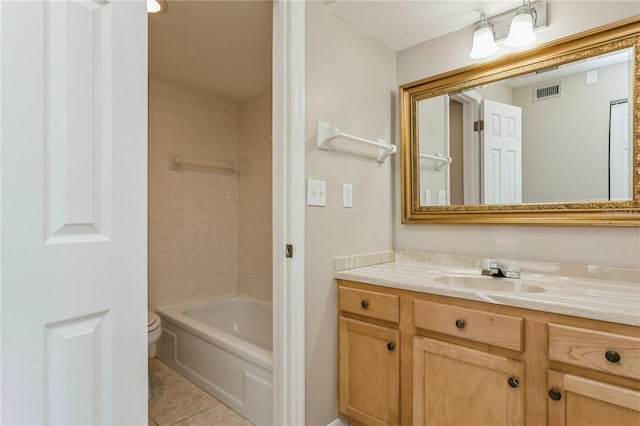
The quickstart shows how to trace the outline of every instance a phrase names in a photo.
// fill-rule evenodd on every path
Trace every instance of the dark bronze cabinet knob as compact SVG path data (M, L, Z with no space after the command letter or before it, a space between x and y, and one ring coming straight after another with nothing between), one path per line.
M366 300L362 300L360 304L363 309L367 309L369 305L369 302Z
M508 380L508 384L513 388L518 388L519 386L519 381L517 378L513 377L509 377Z
M460 319L456 320L455 324L457 328L461 329L465 327L465 321L463 319Z
M394 351L395 347L395 344L393 342L389 342L387 345L387 349L390 351Z
M552 400L557 401L561 399L561 392L556 389L551 389L547 392L549 396Z
M617 363L619 362L621 358L619 353L615 351L607 351L605 354L605 358L609 361L613 363Z

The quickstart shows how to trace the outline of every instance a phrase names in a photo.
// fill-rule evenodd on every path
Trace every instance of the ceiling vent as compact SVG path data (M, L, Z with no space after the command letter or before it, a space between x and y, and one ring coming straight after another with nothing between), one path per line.
M534 87L533 92L533 100L536 101L553 98L561 96L561 83L554 83L552 84L546 84L543 86Z

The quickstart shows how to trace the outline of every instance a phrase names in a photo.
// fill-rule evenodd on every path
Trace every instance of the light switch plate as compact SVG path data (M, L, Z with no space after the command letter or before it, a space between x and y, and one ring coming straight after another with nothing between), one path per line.
M307 179L307 205L312 206L326 206L326 181Z
M342 195L343 195L342 207L347 208L351 208L352 206L352 185L350 184L343 184L343 191Z

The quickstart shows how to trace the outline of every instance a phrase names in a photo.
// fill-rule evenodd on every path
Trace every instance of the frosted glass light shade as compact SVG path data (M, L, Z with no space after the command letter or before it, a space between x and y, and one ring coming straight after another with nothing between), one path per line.
M160 11L161 9L161 7L160 3L155 0L147 0L147 12L150 13L156 13Z
M158 14L162 14L168 11L168 5L166 1L167 0L146 0L147 4L147 12L149 13Z
M488 26L480 26L474 33L473 38L472 49L469 56L473 59L478 59L485 58L492 55L498 51L498 47L495 41L492 29Z
M527 11L516 15L511 22L509 33L505 41L505 45L511 47L519 47L531 44L537 39L533 31L533 19L531 13Z

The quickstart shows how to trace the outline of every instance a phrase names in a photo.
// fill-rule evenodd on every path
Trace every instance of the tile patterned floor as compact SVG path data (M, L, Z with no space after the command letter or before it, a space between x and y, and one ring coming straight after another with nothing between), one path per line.
M199 388L157 359L149 360L149 368L151 392L152 397L149 401L149 426L214 426L218 425L231 426L251 426L251 423Z

